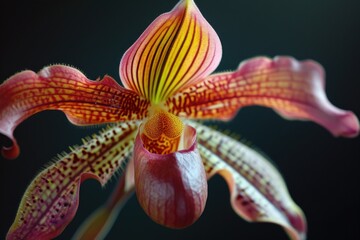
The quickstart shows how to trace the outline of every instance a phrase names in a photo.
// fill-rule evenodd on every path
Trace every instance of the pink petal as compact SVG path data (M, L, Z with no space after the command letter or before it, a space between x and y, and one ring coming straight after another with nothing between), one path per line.
M41 240L52 239L60 234L73 218L77 210L79 202L79 192L81 182L88 178L94 178L104 185L119 168L132 151L133 143L137 127L136 123L123 123L110 128L86 143L83 146L75 148L72 152L63 157L38 174L27 189L24 195L15 219L7 235L7 240L24 239L34 239Z
M232 118L241 107L252 105L258 105L272 108L286 118L291 119L311 120L321 125L327 129L335 136L353 137L358 135L359 131L359 122L356 116L351 112L340 109L331 104L328 100L325 91L325 76L323 68L317 63L313 61L305 61L301 62L289 57L277 57L272 60L264 57L259 57L242 62L237 71L212 75L205 79L205 81L180 92L168 100L166 104L173 114L184 117L200 119L215 119L228 120Z
M120 76L124 85L154 103L159 103L165 100L179 90L198 82L215 70L220 61L222 53L221 43L216 33L202 15L196 5L192 0L182 0L176 5L172 11L161 15L153 21L140 37L128 50L124 55L120 63Z
M289 194L284 181L279 173L265 157L248 147L221 133L204 126L197 123L191 122L191 125L196 128L198 135L199 151L203 159L204 165L209 179L215 174L219 174L224 177L228 184L231 195L231 204L236 213L248 221L270 222L278 224L283 227L293 240L304 240L306 237L306 219L300 208L294 203Z
M123 88L119 85L110 76L105 76L102 80L92 81L75 68L61 65L53 65L43 69L37 74L31 71L24 71L14 75L0 85L0 133L10 138L13 142L13 146L9 148L3 148L2 153L7 158L15 158L19 153L19 148L13 135L16 126L29 117L34 114L44 110L59 110L63 111L72 123L78 125L84 125L117 122L127 120L141 119L145 117L149 103L132 91Z
M192 127L186 126L184 133L185 142L184 147L186 149L180 151L162 155L162 154L151 153L144 148L143 143L139 133L136 139L134 151L135 183L137 196L140 204L148 216L158 223L165 226L173 228L183 228L188 226L195 222L200 216L204 209L207 196L207 182L205 173L201 158L196 148L196 132Z

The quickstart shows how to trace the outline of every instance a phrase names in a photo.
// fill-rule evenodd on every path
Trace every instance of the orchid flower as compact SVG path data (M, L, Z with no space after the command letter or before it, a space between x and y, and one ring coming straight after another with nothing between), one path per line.
M71 123L77 125L90 125L112 123L105 129L51 164L37 175L25 192L15 219L7 235L7 239L50 239L60 235L76 214L79 203L79 191L81 183L88 178L94 178L104 186L113 175L126 165L121 178L109 201L93 213L75 235L76 239L99 239L105 236L129 196L135 191L140 205L150 218L161 225L172 228L184 228L194 223L202 215L207 199L207 180L219 173L226 181L229 187L232 207L237 214L248 221L269 222L281 225L292 240L305 239L307 228L304 214L291 198L284 181L278 171L265 156L241 142L196 121L215 120L230 121L242 107L254 105L269 107L287 119L312 120L328 130L335 136L354 137L359 133L359 121L352 112L339 109L329 102L325 93L325 75L322 66L313 60L299 61L291 57L281 56L273 58L258 57L243 61L235 71L212 74L220 62L222 50L219 38L192 0L181 0L171 11L157 17L124 55L121 60L119 70L122 87L110 75L92 82L76 68L63 65L51 65L36 73L32 71L22 71L12 76L0 85L0 133L12 140L12 146L2 148L3 157L12 159L20 155L19 147L13 134L16 126L32 115L44 110L62 110Z

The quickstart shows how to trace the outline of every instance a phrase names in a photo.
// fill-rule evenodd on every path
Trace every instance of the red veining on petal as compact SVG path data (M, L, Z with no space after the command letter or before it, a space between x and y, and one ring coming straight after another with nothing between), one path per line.
M182 135L184 127L182 121L176 116L162 110L147 118L143 124L141 136L144 146L147 150L153 153L162 154L166 154L174 152L178 150Z
M121 178L118 182L107 202L93 212L78 229L73 238L72 239L82 240L97 239L104 239L110 231L123 207L134 191L135 190L134 175L134 162L132 158L127 165L126 169Z
M305 217L301 210L293 201L289 195L285 184L280 174L270 162L263 156L247 146L221 133L191 121L191 125L197 129L198 135L199 150L203 159L205 169L209 178L215 174L220 174L227 181L231 195L231 202L234 209L240 216L249 221L273 222L282 226L294 240L301 240L305 239L307 230Z
M17 125L32 115L44 110L59 110L63 111L72 123L78 125L83 125L96 124L141 119L146 116L149 103L148 101L140 97L135 93L120 86L110 76L105 76L102 80L92 81L75 68L59 65L55 65L44 68L37 74L31 71L24 71L14 75L0 85L0 133L10 138L13 142L13 147L7 148L3 148L3 155L8 158L13 158L18 155L19 149L13 136L13 132Z
M59 235L74 217L79 203L79 191L81 182L88 178L94 178L104 185L121 165L131 152L137 127L136 123L124 123L110 128L86 143L82 146L76 148L41 172L32 182L26 191L21 202L16 218L7 235L7 239L11 240L18 239L51 239Z
M204 209L207 196L207 182L205 173L202 162L196 147L196 131L187 125L184 130L184 150L179 151L168 154L161 154L151 153L144 148L140 135L137 136L134 150L135 182L137 197L141 206L148 215L156 222L162 225L172 228L183 228L188 226L195 222L200 216Z
M178 5L170 12L160 16L149 26L135 43L129 49L124 55L120 64L120 75L124 85L154 103L160 103L176 92L188 86L196 83L212 72L217 66L220 60L222 52L220 40L215 32L203 17L193 1L180 1Z
M258 105L272 108L287 119L292 119L311 120L321 125L330 131L334 136L355 137L359 132L359 123L357 117L351 112L340 109L331 104L327 98L324 87L325 83L325 76L323 68L317 63L313 61L304 61L300 62L290 57L278 57L271 59L263 57L259 57L243 62L235 72L216 74L208 77L204 81L185 89L167 100L166 105L171 113L183 117L202 119L214 119L229 120L236 114L238 110L245 106Z

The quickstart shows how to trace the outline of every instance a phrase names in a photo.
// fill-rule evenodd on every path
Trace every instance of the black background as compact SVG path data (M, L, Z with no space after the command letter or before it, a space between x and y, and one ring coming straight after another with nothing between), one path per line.
M326 88L330 101L339 107L353 110L359 117L360 111L359 57L360 53L360 5L358 0L276 0L272 1L262 0L245 1L241 0L197 0L197 4L204 15L217 32L223 44L223 57L218 71L235 69L241 60L260 55L291 55L299 59L314 59L323 64L327 74ZM20 70L29 69L36 71L49 64L64 63L80 68L91 80L109 73L118 80L118 65L122 55L156 16L171 9L178 1L151 0L135 0L131 1L28 1L24 4L15 1L1 8L0 82ZM243 136L270 156L283 174L293 198L306 214L309 227L308 239L357 239L360 234L359 210L360 176L359 172L360 150L359 138L353 139L335 138L323 128L313 123L296 121L285 121L270 109L253 107L242 109L232 123L221 124L221 128L231 130ZM73 127L61 112L49 111L33 116L18 127L15 133L22 151L21 156L15 160L0 159L0 240L4 237L15 216L21 197L32 178L58 153L68 150L67 146L81 143L80 139L98 131L98 127ZM248 224L233 212L229 203L229 193L225 182L218 176L209 181L209 196L204 215L192 226L183 230L170 230L153 223L140 208L135 198L131 199L124 209L107 239L229 239L287 239L286 234L277 225L262 223ZM69 239L87 215L106 199L116 181L111 181L103 190L96 181L89 180L82 185L79 210L74 220L58 239ZM6 139L1 138L2 143L7 144Z

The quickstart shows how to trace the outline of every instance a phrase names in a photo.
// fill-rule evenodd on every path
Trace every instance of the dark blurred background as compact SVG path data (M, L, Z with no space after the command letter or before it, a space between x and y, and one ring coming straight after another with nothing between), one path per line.
M205 17L218 33L223 45L223 57L218 71L235 69L240 61L257 55L291 55L299 59L315 59L323 65L327 74L326 90L331 102L339 107L352 110L360 117L360 79L359 74L360 44L360 2L356 0L273 0L221 0L197 0L197 4ZM156 16L170 10L178 0L168 0L100 1L88 0L84 1L28 1L24 3L13 1L7 5L1 4L0 17L1 40L0 49L0 82L17 72L26 69L37 71L48 64L65 63L80 69L92 80L109 73L118 80L118 65L122 55ZM359 175L360 145L359 138L353 139L335 138L323 128L311 122L285 121L270 109L252 107L242 109L232 123L221 124L221 128L231 130L239 134L269 155L283 174L293 199L305 212L309 226L308 239L359 239L360 233L359 210L360 200ZM6 160L0 157L0 240L4 237L14 218L23 193L34 176L58 153L68 150L68 146L81 143L80 139L99 131L100 127L73 127L61 112L49 111L33 116L18 127L15 133L22 151L17 160ZM287 239L286 235L278 225L262 223L250 224L238 217L231 209L227 184L219 177L214 177L209 183L209 196L204 215L192 226L183 230L169 230L154 223L145 214L133 197L124 209L107 239L220 239ZM69 239L84 219L106 199L115 184L115 179L103 189L96 181L89 180L82 185L79 210L74 220L58 239ZM9 144L3 136L0 143Z

